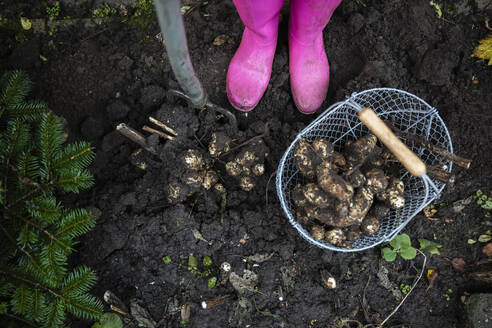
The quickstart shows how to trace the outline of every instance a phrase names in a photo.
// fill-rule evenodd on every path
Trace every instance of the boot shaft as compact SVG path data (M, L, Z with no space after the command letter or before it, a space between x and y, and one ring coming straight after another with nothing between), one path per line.
M295 38L299 43L308 43L313 42L320 37L320 34L328 23L333 13L342 0L290 0L290 9L289 32L290 36Z
M282 7L284 0L261 0L257 1L251 0L233 0L234 4L241 19L245 26L260 39L262 43L269 44L276 41L280 11Z

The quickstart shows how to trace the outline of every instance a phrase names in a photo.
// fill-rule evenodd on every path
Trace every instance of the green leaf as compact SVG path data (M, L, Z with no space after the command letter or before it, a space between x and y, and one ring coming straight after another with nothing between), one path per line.
M30 30L32 26L32 24L30 20L29 19L29 18L24 17L20 17L20 21L21 25L24 30Z
M165 264L169 264L173 261L172 260L170 256L166 256L162 258L162 260Z
M55 158L61 150L61 146L63 142L63 128L60 119L52 113L42 114L42 118L39 125L37 138L40 156L40 163L49 176L42 178L48 179L52 179L52 168Z
M16 167L20 175L35 181L39 178L40 174L40 168L38 158L29 152L23 151L18 157L17 163Z
M36 221L40 223L44 226L48 224L53 224L58 221L61 214L61 207L54 197L45 195L38 197L34 198L27 208L28 211L32 217L36 219Z
M420 244L420 250L423 252L428 252L431 254L439 254L439 248L442 248L442 245L436 243L425 239L418 239L418 240Z
M385 247L386 248L382 248L381 251L383 257L387 262L391 262L395 260L397 255L397 254L393 249Z
M45 308L45 298L43 292L41 291L37 288L35 288L33 292L33 301L30 313L29 314L29 318L36 321L40 321L43 317L41 315Z
M44 316L42 320L43 324L42 325L43 328L57 328L63 325L63 323L65 320L65 313L64 302L60 300L56 299L51 303L49 304L44 312Z
M469 239L468 238L467 243L471 245L471 244L475 244L477 241L473 239Z
M390 244L395 250L399 250L405 248L411 247L411 242L410 237L406 234L402 234L395 236L395 237L390 243Z
M6 281L2 281L0 287L0 297L5 297L10 296L15 287L12 283Z
M217 278L214 276L215 277L210 277L208 280L208 287L211 288L215 287L217 282Z
M0 302L0 314L6 314L8 310L8 306L7 302Z
M1 118L4 109L21 103L29 92L31 88L31 83L29 79L25 74L18 70L4 73L0 79L0 116Z
M117 314L113 313L104 313L98 322L94 323L91 328L123 328L123 323L121 319Z
M488 199L482 207L483 208L487 210L492 210L492 199Z
M438 3L435 2L431 0L429 3L432 7L433 6L436 12L436 14L438 18L442 18L442 12L441 8Z
M55 183L59 187L63 190L69 192L78 193L82 189L86 189L90 187L94 184L94 179L91 173L85 170L82 171L78 170L73 170L69 171L62 171Z
M210 256L205 256L203 259L203 265L206 267L210 266L214 263L213 262Z
M60 281L61 279L66 273L67 257L65 253L58 245L59 244L51 243L42 247L40 255L40 260L41 265L54 281Z
M103 308L101 301L97 299L93 296L88 294L84 294L80 295L70 295L70 297L64 299L65 303L65 307L67 311L78 317L88 320L97 320L101 315Z
M28 101L12 105L8 108L9 114L12 118L18 119L22 121L27 121L31 122L42 118L42 114L50 112L45 103L39 101L33 100Z
M9 158L18 153L24 151L28 144L29 138L29 126L26 124L18 120L14 120L9 122L8 122L6 131L1 141L6 147L0 149L0 154L4 154L5 157Z
M63 282L61 287L61 291L63 295L74 294L80 294L85 293L93 287L97 280L97 276L93 270L86 266L80 266L73 269L65 278Z
M38 241L38 233L33 231L29 225L25 224L19 233L19 237L18 235L17 240L19 242L20 246L24 248L29 246L30 243L34 243Z
M78 142L66 145L62 152L57 155L54 161L54 169L61 169L74 170L72 169L82 170L91 164L95 156L93 149L89 142Z
M198 266L198 260L191 254L190 253L188 260L188 267L191 271L192 269L196 270Z
M60 238L75 238L84 234L88 232L95 227L95 221L91 213L84 209L77 209L69 211L65 214L59 222L58 226L58 230L55 234Z
M16 289L11 300L12 312L19 314L26 315L32 306L32 293L30 289L25 286L25 284L20 284Z
M408 248L403 248L400 250L400 254L402 257L403 258L407 260L410 260L415 258L417 253L416 249L412 247L406 247Z

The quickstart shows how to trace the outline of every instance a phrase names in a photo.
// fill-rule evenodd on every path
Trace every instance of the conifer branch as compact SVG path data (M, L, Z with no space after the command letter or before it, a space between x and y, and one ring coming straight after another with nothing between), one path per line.
M3 225L0 224L0 227L6 236L9 241L21 252L29 259L31 263L39 272L43 273L44 276L48 276L48 275L44 269L37 263L32 255L27 251L23 248L19 247L16 242L8 232Z
M97 319L101 314L103 307L101 302L89 293L97 278L93 270L83 265L67 272L67 262L76 238L90 231L96 225L93 217L83 209L65 211L55 198L57 190L75 192L93 185L93 175L86 169L94 159L93 149L89 143L84 141L63 145L63 129L60 119L49 110L43 102L25 99L30 89L30 79L20 71L5 72L0 77L0 119L5 128L0 130L0 235L6 244L1 253L9 258L8 266L0 268L0 275L5 283L0 287L3 323L7 324L16 320L32 327L63 327L67 312L84 319Z
M19 215L17 215L8 209L6 209L6 212L11 215L21 220L27 224L30 225L46 235L53 241L55 242L67 251L71 248L60 240L54 235L50 233L47 229L42 227L35 223Z
M26 324L31 327L38 327L37 325L29 321L15 315L8 313L4 313L0 316L6 316L23 323Z
M39 184L33 189L23 195L19 198L15 200L5 207L8 210L18 203L26 199L31 197L35 194L43 189L53 185L55 183L52 181L47 182L49 183Z

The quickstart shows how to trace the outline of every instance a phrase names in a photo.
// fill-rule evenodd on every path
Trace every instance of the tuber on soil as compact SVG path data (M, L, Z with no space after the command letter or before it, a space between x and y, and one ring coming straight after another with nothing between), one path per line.
M230 139L225 133L221 132L214 132L212 135L212 139L210 143L208 148L209 154L213 157L218 158L221 154L229 152L230 148L230 144L231 140Z
M317 184L313 183L309 183L304 187L303 192L305 198L313 205L314 205L319 208L324 208L328 207L328 196Z
M315 240L320 240L324 239L325 234L325 230L323 226L319 225L314 225L311 230L311 234Z
M232 160L226 163L226 172L230 175L238 179L241 189L248 191L252 190L255 185L255 178L264 174L265 172L265 167L264 163L265 159L268 155L268 149L261 138L249 144L247 148L240 152L238 156Z
M341 246L345 244L346 237L342 229L338 228L337 228L330 230L325 233L325 239L329 242L334 245Z
M336 197L340 201L348 201L352 196L354 191L352 186L348 183L340 176L333 171L325 161L317 168L317 180L319 185L324 191L330 195Z
M385 174L381 169L377 168L373 168L365 172L366 183L365 184L370 191L375 194L378 193L385 191L388 185L388 180Z
M312 142L312 146L317 156L322 160L331 161L334 152L334 148L333 146L328 140L324 139L317 139Z
M305 138L301 138L297 144L294 150L294 157L298 168L301 173L308 178L313 179L316 175L315 168L319 159L318 155L315 152L313 148Z
M346 147L345 152L346 165L348 170L352 170L354 168L363 164L374 149L376 145L377 141L377 137L372 134L368 134L354 141L349 143Z
M311 142L302 137L294 149L295 164L300 173L306 178L305 184L297 183L291 191L291 199L296 208L296 220L304 226L309 227L312 237L316 240L323 240L340 247L348 247L363 235L372 235L380 232L381 220L387 216L390 209L401 209L404 205L404 185L400 179L392 177L389 173L393 171L389 165L395 163L387 150L376 145L377 139L374 135L368 134L354 141L346 141L345 150L341 153L334 150L334 146L325 139L316 139ZM376 198L382 201L374 203Z
M377 197L381 200L385 200L392 209L399 209L403 208L405 204L404 191L404 184L400 179L396 178L392 178L392 179L387 188L384 192L380 193Z

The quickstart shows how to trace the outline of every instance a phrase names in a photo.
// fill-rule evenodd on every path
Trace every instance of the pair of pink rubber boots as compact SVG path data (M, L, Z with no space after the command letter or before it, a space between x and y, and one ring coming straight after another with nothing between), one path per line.
M233 107L242 111L249 111L257 105L265 91L269 83L277 40L279 17L284 0L233 0L237 10L245 26L241 43L230 63L227 74L226 86L229 100ZM289 64L291 89L295 103L300 112L306 114L312 114L320 107L326 96L329 83L329 66L324 47L322 31L331 18L333 12L342 0L290 0L289 45Z

